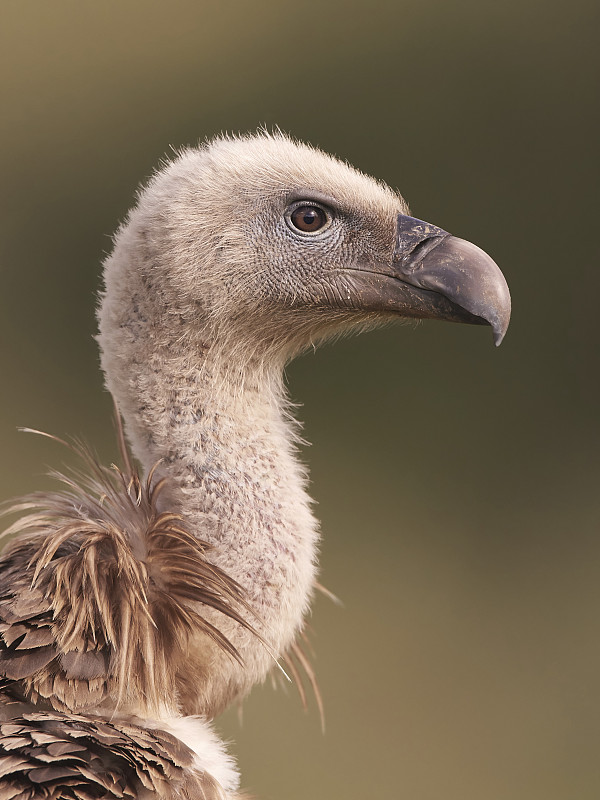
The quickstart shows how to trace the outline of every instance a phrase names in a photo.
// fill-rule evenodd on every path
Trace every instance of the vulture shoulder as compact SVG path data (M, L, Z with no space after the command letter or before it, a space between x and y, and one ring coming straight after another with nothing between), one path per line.
M79 712L95 708L118 709L151 716L177 707L177 689L189 691L184 673L189 633L200 631L233 659L242 660L238 652L222 633L202 616L201 608L211 607L252 630L242 612L248 610L241 587L207 559L210 546L189 532L180 515L158 508L163 482L156 482L152 472L144 482L127 461L128 473L101 467L83 447L75 448L88 467L75 478L58 475L65 485L64 491L31 495L8 509L23 514L6 533L14 535L0 558L0 672L4 693L16 700L26 701L47 709Z

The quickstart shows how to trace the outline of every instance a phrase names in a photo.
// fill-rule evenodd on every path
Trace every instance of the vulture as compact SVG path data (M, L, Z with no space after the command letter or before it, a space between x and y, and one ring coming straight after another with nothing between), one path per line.
M0 800L123 798L241 799L237 766L211 727L211 721L233 701L242 698L290 653L306 666L301 647L303 621L316 588L316 551L319 534L307 489L306 471L298 457L299 432L284 384L284 367L297 355L338 334L369 329L397 318L435 319L491 326L496 345L503 339L510 317L510 296L503 275L492 259L476 246L411 215L401 195L342 161L284 135L263 132L239 137L225 136L180 152L151 177L114 239L114 248L106 260L98 312L100 361L123 426L120 432L122 468L101 466L84 446L72 444L82 458L82 469L59 475L59 490L27 496L10 507L19 514L0 559Z

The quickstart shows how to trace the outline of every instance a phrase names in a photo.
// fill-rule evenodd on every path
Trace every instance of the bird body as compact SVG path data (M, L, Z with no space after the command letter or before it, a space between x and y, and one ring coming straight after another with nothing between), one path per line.
M178 757L182 768L232 798L238 779L206 723L263 678L299 637L315 585L318 530L297 449L299 433L285 388L282 370L294 356L332 336L371 327L396 317L433 317L491 325L498 341L508 325L510 301L502 273L482 251L408 215L406 203L390 189L326 154L282 136L264 134L220 140L183 152L151 179L116 236L114 250L105 263L105 285L99 308L99 342L106 383L123 418L126 435L146 477L143 481L129 465L115 476L87 459L94 479L68 483L68 492L24 503L19 538L10 544L0 566L7 579L0 597L0 675L4 674L4 720L23 729L17 738L31 737L32 715L47 714L53 725L67 731L69 713L109 719L123 738L137 725L146 737L177 736L193 753ZM211 789L184 788L181 796L212 798ZM151 786L143 767L131 785ZM33 789L6 795L12 798L37 797ZM153 791L168 798L168 791L159 780ZM76 730L99 722L76 722Z

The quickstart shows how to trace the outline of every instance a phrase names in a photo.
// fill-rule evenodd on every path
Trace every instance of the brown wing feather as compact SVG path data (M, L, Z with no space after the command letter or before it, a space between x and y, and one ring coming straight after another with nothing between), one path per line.
M55 474L64 485L64 491L32 495L7 509L23 516L5 533L19 535L10 542L0 560L0 675L11 681L10 691L13 697L25 698L57 710L84 710L104 701L134 706L140 712L149 713L165 705L176 705L176 689L172 677L185 657L189 634L201 630L233 658L242 659L230 641L198 612L198 603L212 607L253 631L246 617L252 616L239 585L207 560L208 545L188 531L179 515L159 510L158 499L164 482L155 480L152 472L144 483L134 469L129 473L102 467L83 446L73 445L88 469L73 476Z
M145 729L131 722L110 720L77 714L66 715L59 712L37 712L24 714L6 722L0 722L0 800L86 800L147 797L147 793L165 800L225 800L226 796L219 784L209 775L193 768L194 753L166 731Z

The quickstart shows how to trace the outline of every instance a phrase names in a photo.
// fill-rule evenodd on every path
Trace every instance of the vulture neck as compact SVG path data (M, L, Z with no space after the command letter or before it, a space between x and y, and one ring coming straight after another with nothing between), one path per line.
M296 455L297 425L290 415L283 380L283 359L259 359L248 351L232 353L227 337L211 331L211 326L196 325L197 334L181 337L181 318L163 319L158 330L153 315L136 305L121 316L117 358L111 356L111 336L100 335L108 386L116 397L132 447L147 472L160 459L159 475L168 478L162 502L183 516L193 533L211 545L208 558L242 586L257 618L247 617L278 656L284 653L300 629L314 583L317 527L305 488L305 472ZM192 638L185 683L190 682L189 697L181 697L183 712L212 716L266 675L274 660L255 635L214 610L202 608L200 613L225 634L243 657L243 668L201 634ZM129 335L122 339L124 325Z

